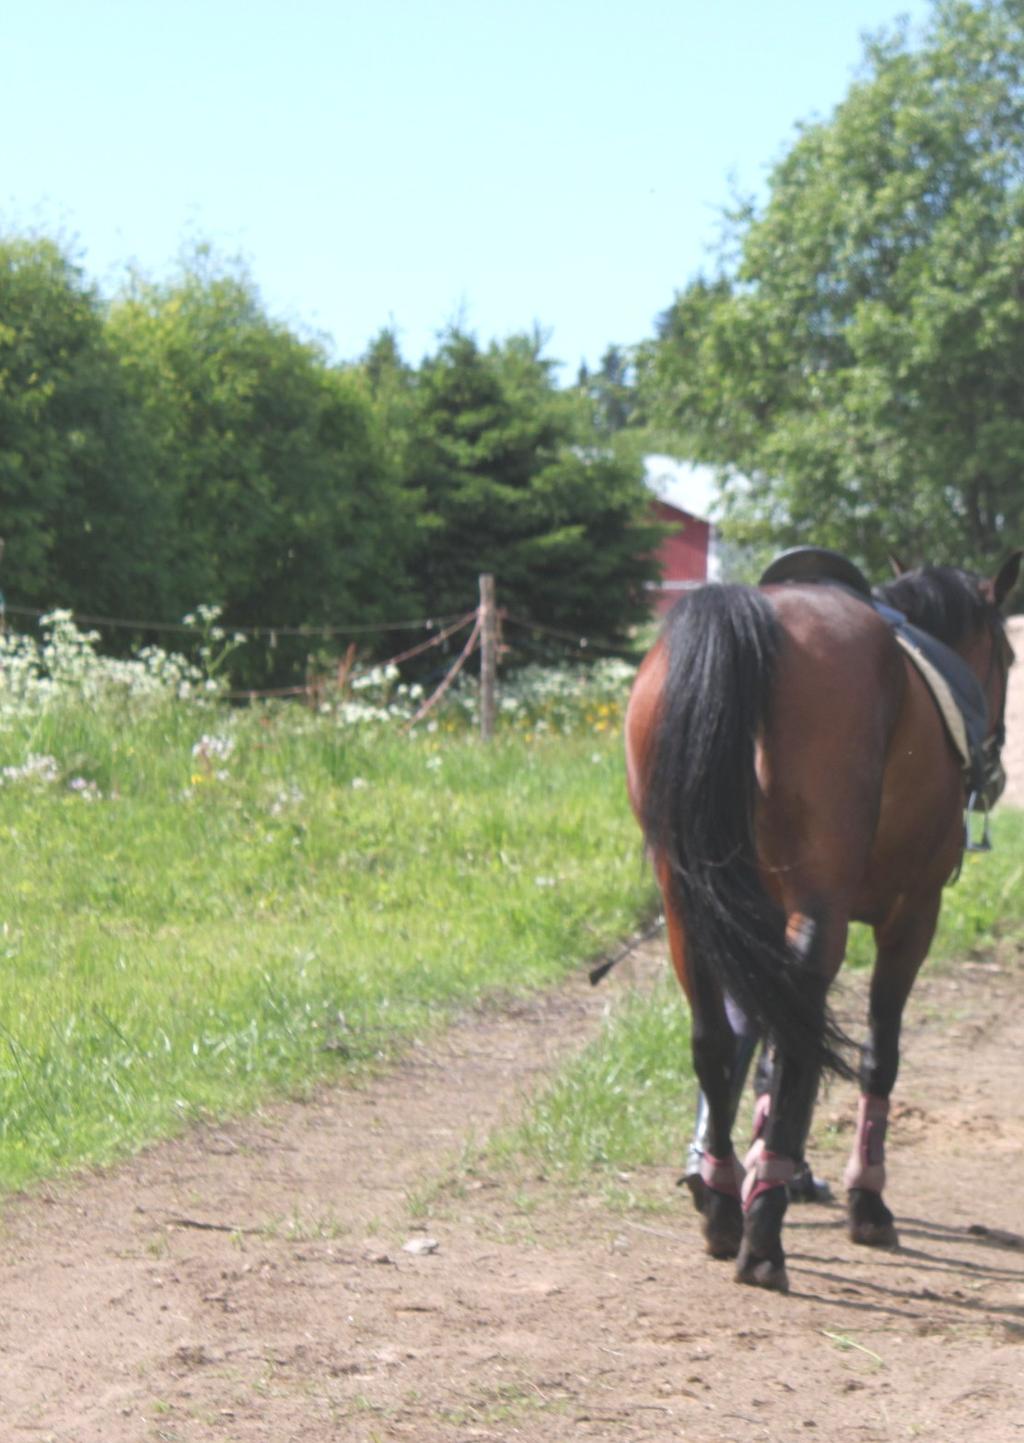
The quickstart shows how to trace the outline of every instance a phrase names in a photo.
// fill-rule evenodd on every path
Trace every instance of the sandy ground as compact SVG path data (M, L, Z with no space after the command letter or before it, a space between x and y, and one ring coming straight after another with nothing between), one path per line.
M1024 1163L1022 959L1005 948L1000 960L977 959L922 982L913 997L890 1150L890 1200L900 1216L903 1248L892 1254L855 1248L846 1241L839 1206L790 1209L787 1247L793 1291L787 1299L736 1286L728 1266L702 1255L695 1216L668 1169L630 1175L631 1205L611 1208L598 1185L567 1194L539 1177L511 1179L459 1160L563 1055L593 1032L609 994L579 979L512 1014L468 1017L437 1046L416 1049L403 1065L360 1090L337 1088L304 1105L280 1106L250 1121L154 1149L114 1172L7 1204L0 1243L0 1438L74 1443L229 1440L239 1443L536 1440L765 1440L1024 1439ZM853 1098L844 1087L822 1099L814 1138L817 1167L837 1185L848 1144ZM611 987L665 964L651 947Z

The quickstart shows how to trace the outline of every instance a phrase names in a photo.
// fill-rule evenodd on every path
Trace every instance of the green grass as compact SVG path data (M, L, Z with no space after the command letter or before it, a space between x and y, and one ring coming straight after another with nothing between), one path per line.
M628 930L651 899L635 826L625 807L619 738L594 732L541 741L512 736L487 748L465 735L444 738L345 729L291 711L238 718L233 752L225 762L192 757L192 746L217 717L175 707L119 727L82 714L46 718L33 749L53 753L65 774L96 781L105 799L88 801L58 786L26 782L0 788L3 900L0 906L0 1187L9 1189L87 1162L106 1161L197 1118L236 1113L273 1094L301 1092L314 1080L367 1066L479 998L548 984Z
M0 1190L114 1157L198 1119L236 1114L271 1096L301 1094L317 1080L370 1067L462 1008L501 994L547 985L630 930L653 898L624 791L616 678L595 698L568 684L553 704L542 689L496 744L485 748L462 729L404 737L396 727L354 728L289 707L232 715L194 705L54 703L0 731L0 767L21 767L29 754L53 756L61 781L8 781L0 786L0 966ZM692 1096L686 1012L672 982L646 1000L634 999L543 1097L519 1139L502 1143L574 1174L671 1160L686 1129ZM966 859L963 880L947 892L935 957L976 950L1024 927L1024 814L1003 813L995 820L995 853ZM866 951L862 935L851 946L852 962ZM215 741L194 752L204 732Z
M598 1172L612 1178L616 1172L640 1167L677 1165L690 1135L696 1091L690 1056L688 1012L674 977L669 975L648 994L631 993L612 1011L600 1035L566 1066L536 1100L522 1124L491 1139L487 1151L507 1168L540 1166L546 1174L573 1184ZM1024 945L1024 811L1001 811L993 820L993 853L966 856L961 881L947 889L932 956L942 964L966 953L990 952L1002 940ZM851 963L865 966L870 960L871 932L861 926L851 930Z
M526 1156L549 1176L575 1182L595 1169L608 1172L667 1163L679 1150L691 1117L695 1090L690 1055L689 1015L674 977L666 975L649 994L629 993L610 1015L600 1035L565 1065L553 1082L538 1096L523 1123L492 1138L487 1154L509 1166Z

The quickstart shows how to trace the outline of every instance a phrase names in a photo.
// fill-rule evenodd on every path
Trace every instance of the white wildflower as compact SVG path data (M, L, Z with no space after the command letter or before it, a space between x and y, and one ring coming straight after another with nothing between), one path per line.
M59 766L55 758L49 755L30 754L21 766L5 766L0 773L4 783L35 782L46 784L56 783L60 776Z
M68 789L86 801L97 801L102 799L102 795L96 782L92 780L78 776L71 779L68 784Z
M235 741L233 737L226 735L204 735L192 746L192 756L210 762L215 760L223 762L230 758L235 748Z

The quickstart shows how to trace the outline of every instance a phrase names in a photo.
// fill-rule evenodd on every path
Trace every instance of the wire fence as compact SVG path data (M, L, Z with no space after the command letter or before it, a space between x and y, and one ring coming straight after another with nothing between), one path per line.
M359 671L353 669L354 658L350 649L338 670L335 683L342 687L349 685L358 678L374 671L397 666L423 654L430 649L441 645L474 621L477 611L470 611L428 639L382 661L377 661ZM252 700L301 695L323 688L324 678L308 680L304 683L289 687L268 689L255 689L251 688L228 691L225 695L230 700Z
M388 621L351 623L343 622L294 624L228 625L225 629L236 635L255 640L264 639L271 643L282 637L329 640L358 636L443 627L459 618L457 614ZM119 618L85 613L58 606L43 609L6 603L5 614L38 621L58 610L68 610L75 625L94 626L134 633L160 633L196 636L199 630L195 623Z
M435 687L406 725L410 730L434 710L477 652L481 653L481 705L485 735L493 729L495 681L498 660L532 661L549 666L568 659L587 662L607 656L636 661L636 652L587 635L497 608L492 589L485 598L486 577L481 577L481 599L476 607L461 613L374 622L331 622L326 624L234 626L217 621L207 624L189 619L178 622L108 616L55 607L48 609L0 603L0 621L9 616L37 623L57 611L66 611L75 625L142 635L187 637L198 643L214 624L220 636L255 641L264 640L274 649L279 638L296 638L312 642L348 641L347 651L332 671L307 659L307 674L302 681L274 687L233 687L219 693L229 703L298 699L316 707L330 690L343 693L365 677L390 670L442 648L469 628L469 634L453 662L437 668L427 681ZM388 656L356 665L358 639L428 630L429 636Z

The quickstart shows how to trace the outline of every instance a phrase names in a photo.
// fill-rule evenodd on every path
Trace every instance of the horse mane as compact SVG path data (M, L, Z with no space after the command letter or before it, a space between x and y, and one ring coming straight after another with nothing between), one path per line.
M991 611L991 605L979 591L977 577L958 568L946 566L928 566L908 573L875 589L875 595L884 602L902 612L911 623L952 647L956 646L983 623Z

